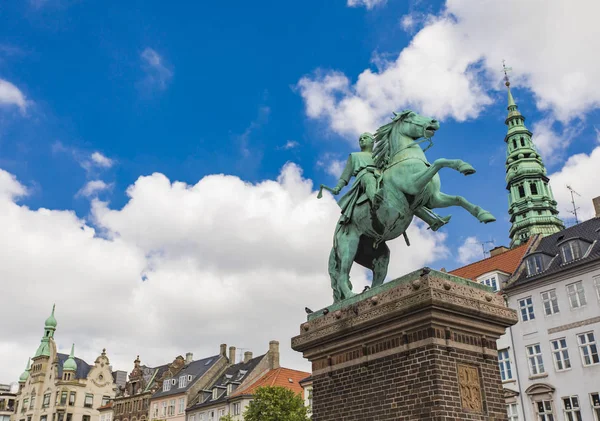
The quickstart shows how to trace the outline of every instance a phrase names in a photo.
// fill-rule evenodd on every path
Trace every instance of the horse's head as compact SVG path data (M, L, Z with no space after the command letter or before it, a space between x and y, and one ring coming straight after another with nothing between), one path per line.
M428 138L432 138L440 126L438 121L434 119L420 115L411 110L406 110L399 113L394 113L393 123L402 124L399 128L401 134L415 140L423 137Z

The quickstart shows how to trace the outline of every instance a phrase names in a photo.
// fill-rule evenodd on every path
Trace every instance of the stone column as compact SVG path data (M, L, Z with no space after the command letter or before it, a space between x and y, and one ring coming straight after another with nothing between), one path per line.
M425 268L309 315L307 322L301 325L301 333L292 339L292 349L301 352L312 363L313 393L313 421L375 421L408 420L431 421L470 420L507 420L497 359L496 341L509 326L517 322L516 312L506 307L502 298L488 287L455 276Z

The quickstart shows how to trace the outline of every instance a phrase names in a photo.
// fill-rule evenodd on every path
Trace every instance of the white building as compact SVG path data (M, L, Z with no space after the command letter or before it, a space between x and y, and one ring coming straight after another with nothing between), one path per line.
M552 235L534 240L519 266L504 289L509 307L518 309L520 320L498 343L500 367L510 367L516 395L513 409L520 415L518 419L547 421L562 420L591 420L600 421L600 357L598 343L600 336L600 216Z

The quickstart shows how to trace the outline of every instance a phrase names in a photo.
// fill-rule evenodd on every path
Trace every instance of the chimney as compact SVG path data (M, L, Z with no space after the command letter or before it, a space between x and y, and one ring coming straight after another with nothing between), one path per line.
M232 346L230 346L229 349L229 363L231 364L235 364L236 354L236 347Z
M598 197L597 197L592 200L593 202L595 212L595 216L598 217L600 217L600 196Z
M220 347L220 355L225 356L227 355L227 345L225 344L221 344Z
M193 360L193 353L189 352L187 352L186 355L185 363L188 364L192 362Z
M495 256L503 253L510 250L506 247L504 246L499 246L490 250L490 257L494 257Z
M243 362L246 363L250 361L253 357L253 353L250 351L246 351L244 354L244 358Z
M279 342L274 340L273 340L269 342L269 363L270 369L276 369L280 367L280 363L279 358L280 357L279 350Z

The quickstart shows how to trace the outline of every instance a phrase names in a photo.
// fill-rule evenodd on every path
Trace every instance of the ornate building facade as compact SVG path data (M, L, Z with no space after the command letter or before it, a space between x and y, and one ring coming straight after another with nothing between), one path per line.
M506 188L509 193L509 213L511 225L509 233L511 247L523 245L533 234L550 235L564 229L564 224L558 217L557 203L554 199L542 158L532 142L532 133L525 127L525 117L519 112L510 90L510 83L506 77L506 84L508 91L508 115L504 123L509 127L505 140L507 147L506 174Z
M75 356L75 346L71 347L70 354L58 353L54 338L57 325L53 308L52 313L45 323L43 336L35 354L28 363L26 369L21 376L15 404L15 411L12 417L12 421L99 421L98 408L107 404L115 395L117 388L109 360L104 349L92 365Z

